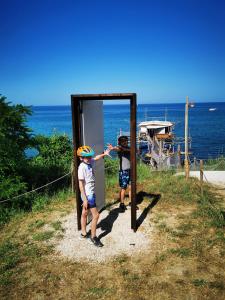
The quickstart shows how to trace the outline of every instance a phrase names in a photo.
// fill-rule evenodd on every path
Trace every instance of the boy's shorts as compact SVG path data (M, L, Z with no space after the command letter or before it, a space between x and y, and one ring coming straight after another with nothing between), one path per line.
M122 189L126 189L127 187L130 183L130 170L123 170L119 171L119 185Z
M97 195L94 194L86 196L88 201L88 208L92 208L96 207L96 196Z

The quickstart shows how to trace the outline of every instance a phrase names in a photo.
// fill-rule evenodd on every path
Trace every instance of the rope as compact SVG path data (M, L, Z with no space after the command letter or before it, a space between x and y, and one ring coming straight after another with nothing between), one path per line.
M23 196L37 191L38 190L39 190L49 185L53 184L53 183L58 181L67 176L72 173L70 172L61 177L51 182L44 185L33 190L29 191L17 196L13 197L12 198L0 201L0 203L1 203L13 200L14 199L19 198Z

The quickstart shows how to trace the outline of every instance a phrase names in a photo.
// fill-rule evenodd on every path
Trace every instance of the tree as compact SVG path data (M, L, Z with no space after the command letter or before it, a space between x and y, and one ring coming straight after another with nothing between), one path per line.
M0 95L0 199L10 197L24 190L26 186L26 184L23 180L21 172L27 162L25 151L28 148L34 146L34 141L31 129L27 127L25 123L27 119L27 116L32 114L31 108L21 105L11 105L11 102L6 102L6 97Z

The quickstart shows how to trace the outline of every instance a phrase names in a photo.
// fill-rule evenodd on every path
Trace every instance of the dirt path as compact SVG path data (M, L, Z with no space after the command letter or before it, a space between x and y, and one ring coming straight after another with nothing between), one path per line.
M225 171L204 171L204 175L203 180L206 182L223 187L224 189L225 187ZM190 174L191 177L195 177L199 179L200 179L200 172L198 171L191 171ZM179 175L184 175L184 172L180 172L176 174Z

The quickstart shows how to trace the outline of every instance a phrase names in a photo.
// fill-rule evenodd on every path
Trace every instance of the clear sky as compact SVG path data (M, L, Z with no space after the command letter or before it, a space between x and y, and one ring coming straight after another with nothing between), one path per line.
M225 0L211 0L71 0L37 0L0 0L0 93L14 103L21 103L27 105L70 105L70 95L80 93L137 92L139 103L157 103L184 102L186 95L197 102L220 101L225 101Z

